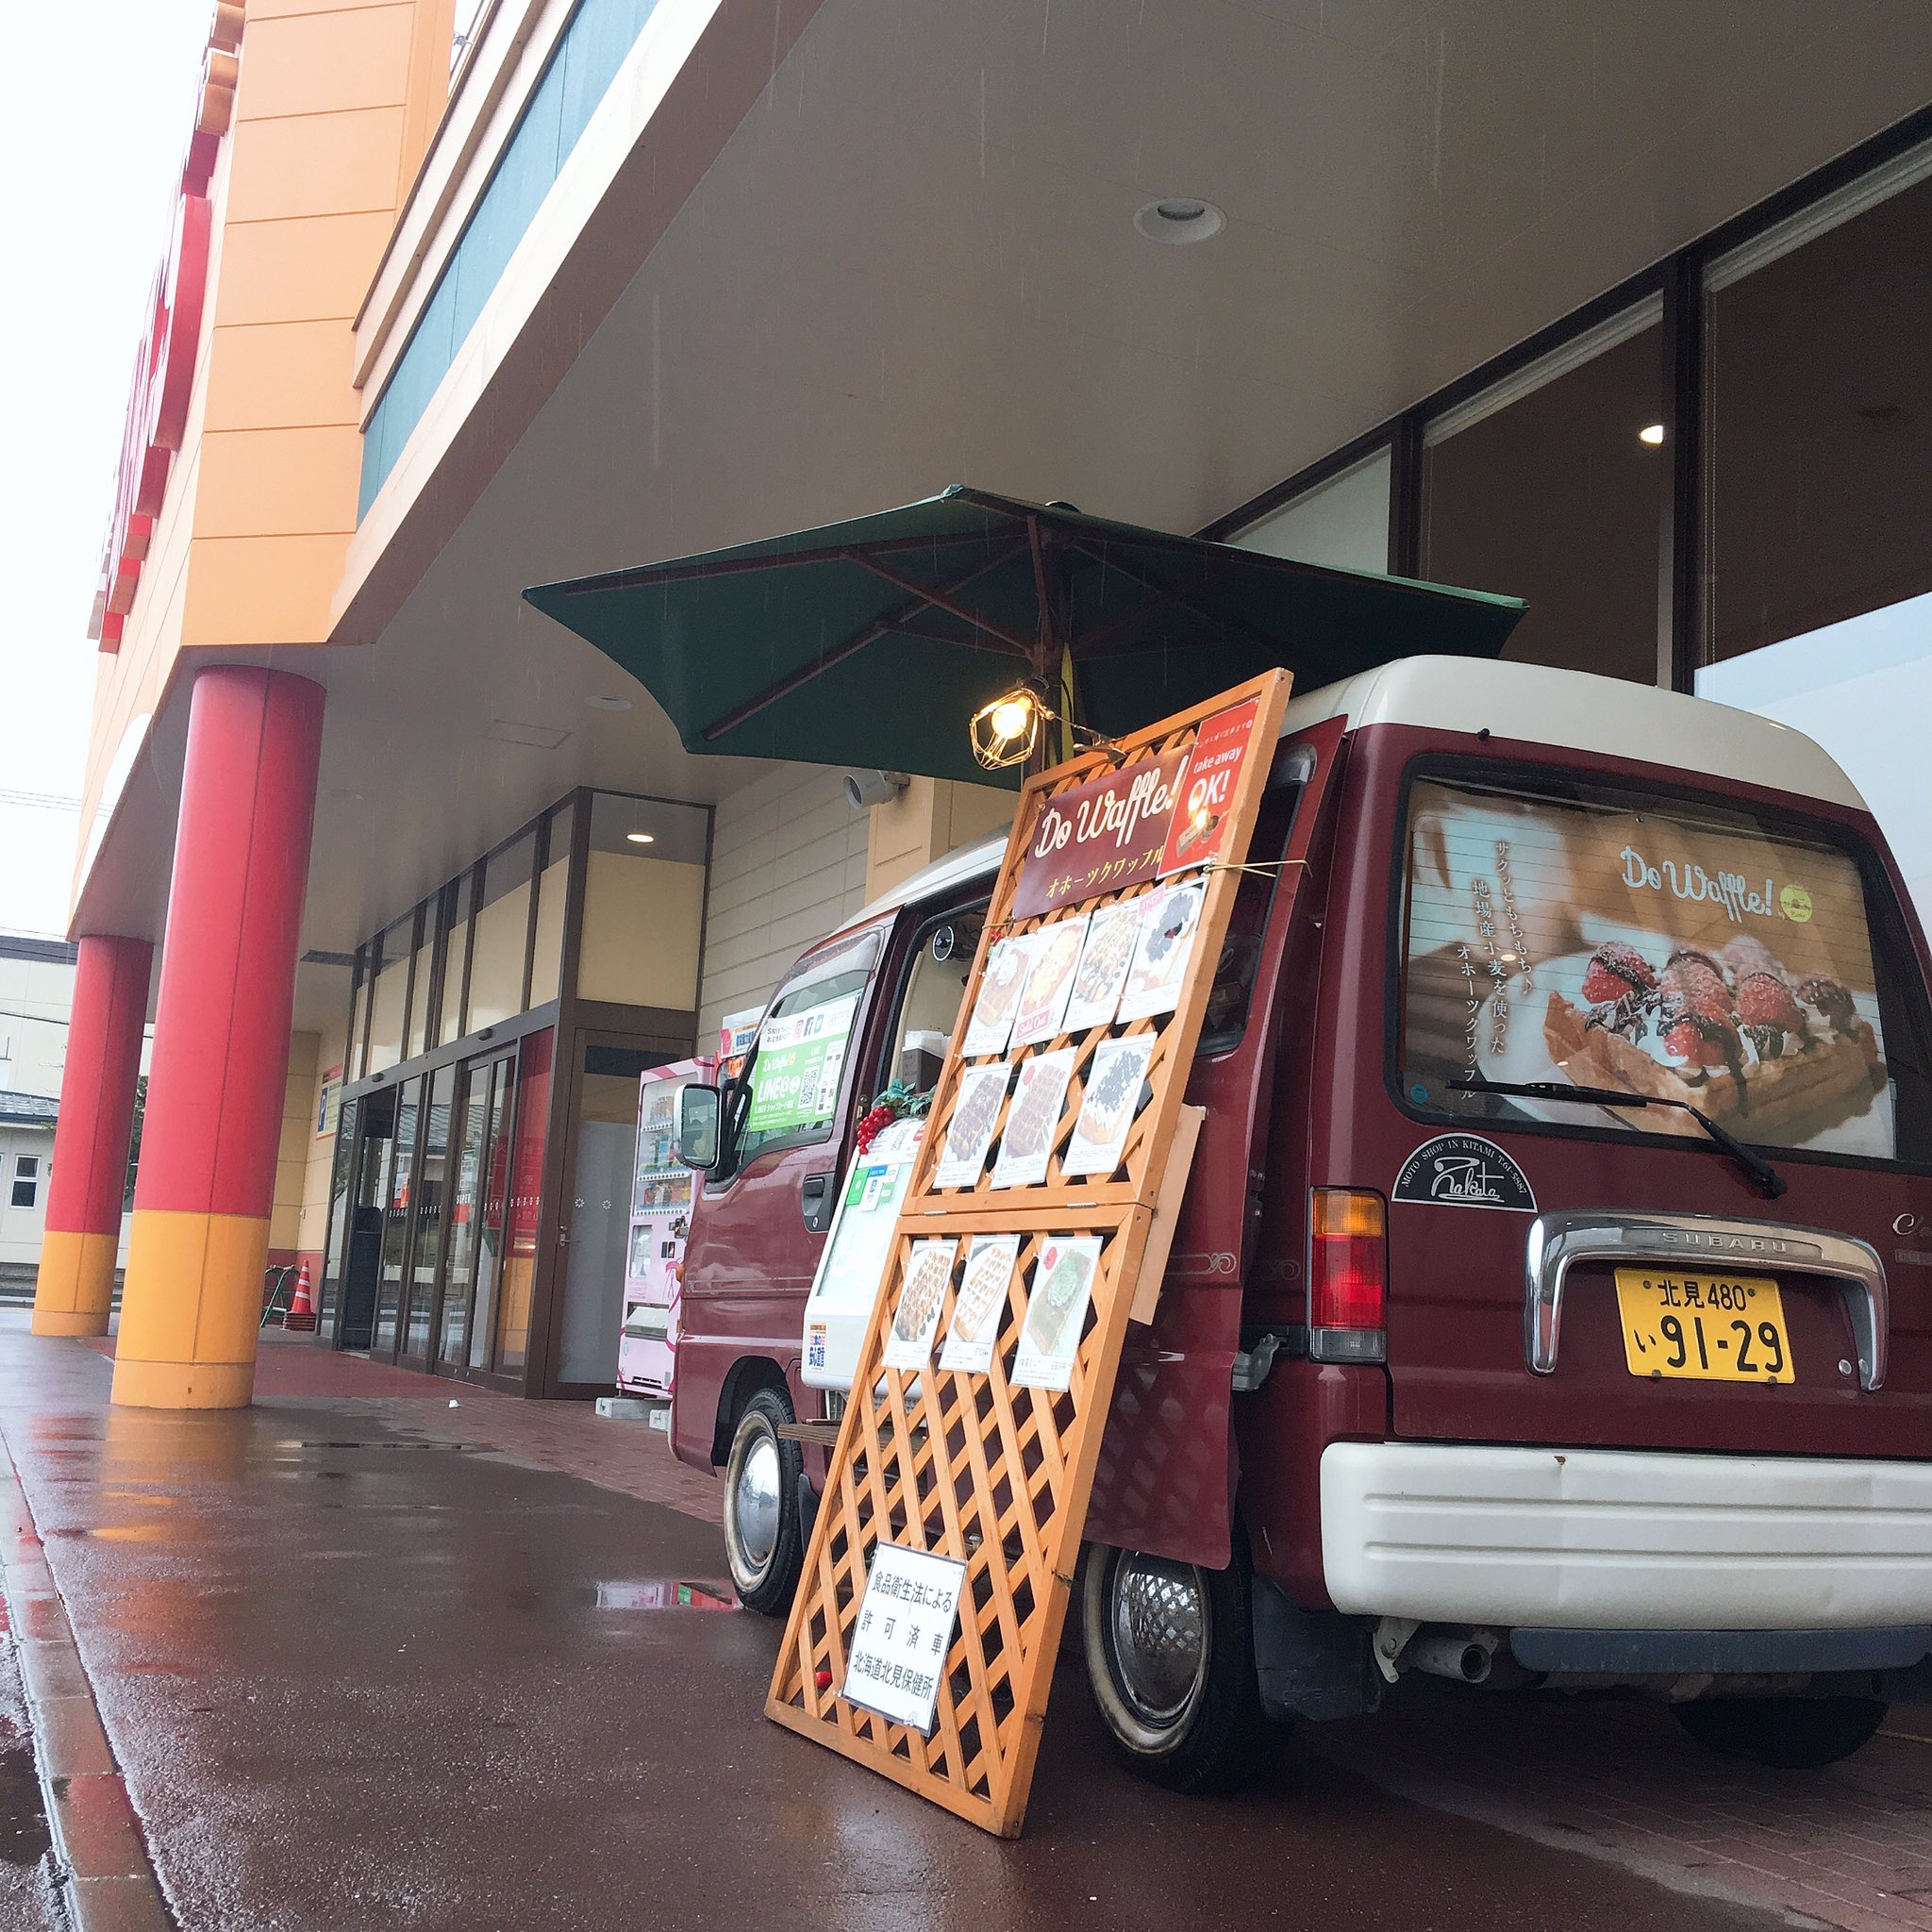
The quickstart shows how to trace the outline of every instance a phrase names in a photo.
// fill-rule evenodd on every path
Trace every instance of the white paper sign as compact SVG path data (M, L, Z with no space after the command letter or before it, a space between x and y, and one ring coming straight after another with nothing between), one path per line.
M1042 1245L1036 1266L1011 1378L1015 1384L1062 1391L1068 1389L1102 1248L1100 1237L1052 1237Z
M1118 1017L1122 1022L1159 1015L1175 1009L1199 921L1205 889L1198 880L1174 885L1145 897L1145 911L1132 964L1119 1008Z
M904 1371L916 1371L929 1366L936 1331L958 1249L958 1241L931 1240L912 1242L882 1358L885 1367Z
M991 1367L1022 1237L1015 1234L975 1237L972 1242L939 1362L942 1370L984 1374Z
M968 1058L1005 1052L1029 971L1037 933L1000 938L991 949L962 1048L962 1055Z
M1069 1047L1023 1061L991 1178L995 1189L1035 1185L1044 1180L1077 1050Z
M1126 977L1134 957L1145 906L1144 898L1133 898L1093 912L1063 1023L1069 1034L1112 1024Z
M1004 1062L963 1068L956 1102L931 1183L936 1188L971 1187L980 1175L1010 1076L1010 1066Z
M880 1541L874 1548L849 1650L841 1696L848 1702L926 1735L933 1727L938 1694L956 1626L966 1565L960 1561Z
M1111 1174L1118 1168L1134 1119L1155 1041L1150 1034L1102 1042L1096 1049L1089 1065L1080 1111L1061 1164L1066 1174Z
M1059 1034L1088 929L1088 917L1085 913L1037 928L1031 962L1012 1030L1013 1045L1046 1043Z
M880 1132L865 1155L854 1158L806 1305L801 1378L808 1387L848 1389L889 1257L898 1213L926 1123L917 1119L896 1121Z

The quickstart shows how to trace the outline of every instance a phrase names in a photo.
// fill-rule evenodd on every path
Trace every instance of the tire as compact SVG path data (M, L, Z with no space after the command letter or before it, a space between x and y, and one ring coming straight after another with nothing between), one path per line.
M1090 1546L1082 1597L1082 1627L1090 1687L1117 1757L1139 1777L1180 1793L1241 1790L1274 1767L1285 1734L1268 1720L1260 1706L1254 1654L1250 1570L1245 1549L1238 1544L1230 1567L1221 1572L1101 1545Z
M800 1446L778 1437L778 1427L794 1420L791 1405L783 1388L763 1387L753 1394L739 1416L724 1471L724 1525L727 1558L736 1593L745 1607L766 1616L781 1617L789 1610L804 1559L798 1496L804 1481Z
M1885 1718L1889 1707L1880 1700L1847 1696L1810 1698L1712 1698L1674 1707L1678 1723L1699 1743L1720 1755L1778 1769L1817 1770L1847 1757L1866 1743Z

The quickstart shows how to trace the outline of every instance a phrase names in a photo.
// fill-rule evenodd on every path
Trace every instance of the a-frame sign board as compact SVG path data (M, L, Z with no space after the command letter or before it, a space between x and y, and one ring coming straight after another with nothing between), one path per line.
M1124 763L1091 752L1027 782L865 1339L767 1703L767 1715L1003 1837L1020 1831L1099 1450L1137 1286L1229 915L1289 695L1290 675L1276 671L1124 741Z

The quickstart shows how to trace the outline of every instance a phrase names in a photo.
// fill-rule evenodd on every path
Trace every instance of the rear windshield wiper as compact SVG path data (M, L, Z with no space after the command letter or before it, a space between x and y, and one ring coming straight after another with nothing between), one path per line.
M1687 1101L1638 1094L1609 1089L1567 1085L1547 1081L1492 1083L1478 1072L1474 1075L1450 1082L1451 1090L1624 1108L1658 1107L1680 1110L1691 1116L1717 1145L1731 1157L1768 1199L1777 1199L1787 1191L1788 1182L1766 1161L1707 1114Z

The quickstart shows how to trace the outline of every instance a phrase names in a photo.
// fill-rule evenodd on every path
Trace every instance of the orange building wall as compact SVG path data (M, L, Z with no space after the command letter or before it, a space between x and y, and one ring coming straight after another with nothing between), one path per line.
M355 518L360 458L357 394L351 384L352 323L446 100L454 0L247 0L233 117L214 179L215 223L208 307L184 446L177 457L119 655L101 658L82 818L88 824L117 746L134 720L158 709L186 651L321 642Z

